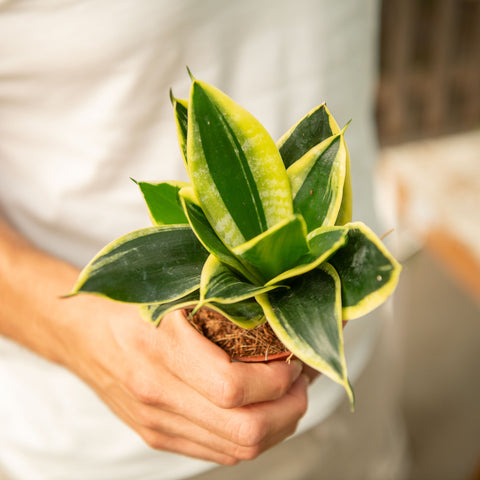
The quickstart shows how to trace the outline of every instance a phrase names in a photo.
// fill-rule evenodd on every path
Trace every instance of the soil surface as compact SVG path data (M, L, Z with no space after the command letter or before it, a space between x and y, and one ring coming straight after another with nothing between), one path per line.
M281 353L289 353L286 348L275 335L268 323L265 323L253 329L249 330L240 327L216 312L205 308L200 310L193 316L190 315L191 311L187 311L187 318L197 331L198 331L229 354L232 359L242 359L242 357L264 357L265 361L273 355Z

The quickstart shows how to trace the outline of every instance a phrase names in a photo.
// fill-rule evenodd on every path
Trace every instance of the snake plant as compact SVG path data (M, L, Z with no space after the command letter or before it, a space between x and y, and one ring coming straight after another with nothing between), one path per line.
M127 234L103 248L82 271L72 293L91 292L119 301L138 304L144 317L157 326L164 315L175 309L209 307L243 328L251 329L266 321L286 347L299 359L343 386L353 405L353 393L347 376L342 323L359 317L378 307L394 291L401 267L373 232L362 222L351 222L352 202L349 153L345 141L345 129L340 129L324 103L313 109L276 142L252 115L215 87L193 78L188 101L171 96L181 152L191 183L174 181L158 183L137 182L147 204L153 225Z

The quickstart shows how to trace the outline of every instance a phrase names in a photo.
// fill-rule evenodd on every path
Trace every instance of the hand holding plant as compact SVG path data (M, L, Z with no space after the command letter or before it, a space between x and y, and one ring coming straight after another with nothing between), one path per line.
M243 328L251 329L266 321L286 347L303 362L344 386L353 405L353 393L348 379L344 353L342 322L356 319L377 307L394 291L401 267L372 231L361 222L351 223L352 203L349 156L344 136L325 105L319 106L304 117L276 143L254 117L220 91L204 82L193 79L188 101L172 98L182 153L191 182L139 183L155 226L127 234L106 247L89 263L80 276L73 292L96 293L118 301L138 304L144 317L156 325L170 312L188 307L213 309Z
M67 337L61 334L68 349L66 366L82 378L117 416L141 437L147 445L154 449L176 453L231 466L241 460L250 460L293 433L299 420L305 412L307 401L307 387L300 362L232 363L228 355L194 330L179 310L167 314L157 329L139 320L136 307L94 297L80 296L69 302L61 302L63 309L74 311ZM60 327L54 334L59 335Z

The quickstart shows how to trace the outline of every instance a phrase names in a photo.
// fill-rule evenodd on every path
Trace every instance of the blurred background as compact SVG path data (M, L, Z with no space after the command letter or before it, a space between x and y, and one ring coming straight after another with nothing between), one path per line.
M395 233L389 241L405 268L395 296L396 320L399 326L404 370L403 404L410 442L411 480L480 479L480 0L383 0L382 7L380 81L378 91L377 118L382 157L378 169L379 201L385 219L396 218Z

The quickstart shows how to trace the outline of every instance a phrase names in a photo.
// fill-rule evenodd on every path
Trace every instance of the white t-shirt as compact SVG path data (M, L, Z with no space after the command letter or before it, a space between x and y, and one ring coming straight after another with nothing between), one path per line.
M340 125L353 118L346 137L351 152L354 189L354 217L375 226L372 189L372 169L376 154L373 108L378 2L366 0L290 0L243 0L239 2L220 0L44 0L0 0L0 212L23 234L45 251L81 267L106 243L131 230L150 225L143 199L130 177L147 181L186 179L178 147L168 91L171 86L177 96L186 98L190 82L184 66L188 65L196 77L219 87L259 118L275 139L312 108L325 100ZM167 480L184 478L211 467L208 463L150 449L102 403L90 389L68 371L42 359L10 341L0 338L0 466L11 479ZM351 379L356 377L368 356L376 324L373 315L346 328L346 350ZM345 394L341 388L322 376L311 388L309 411L299 427L302 431L325 417Z

